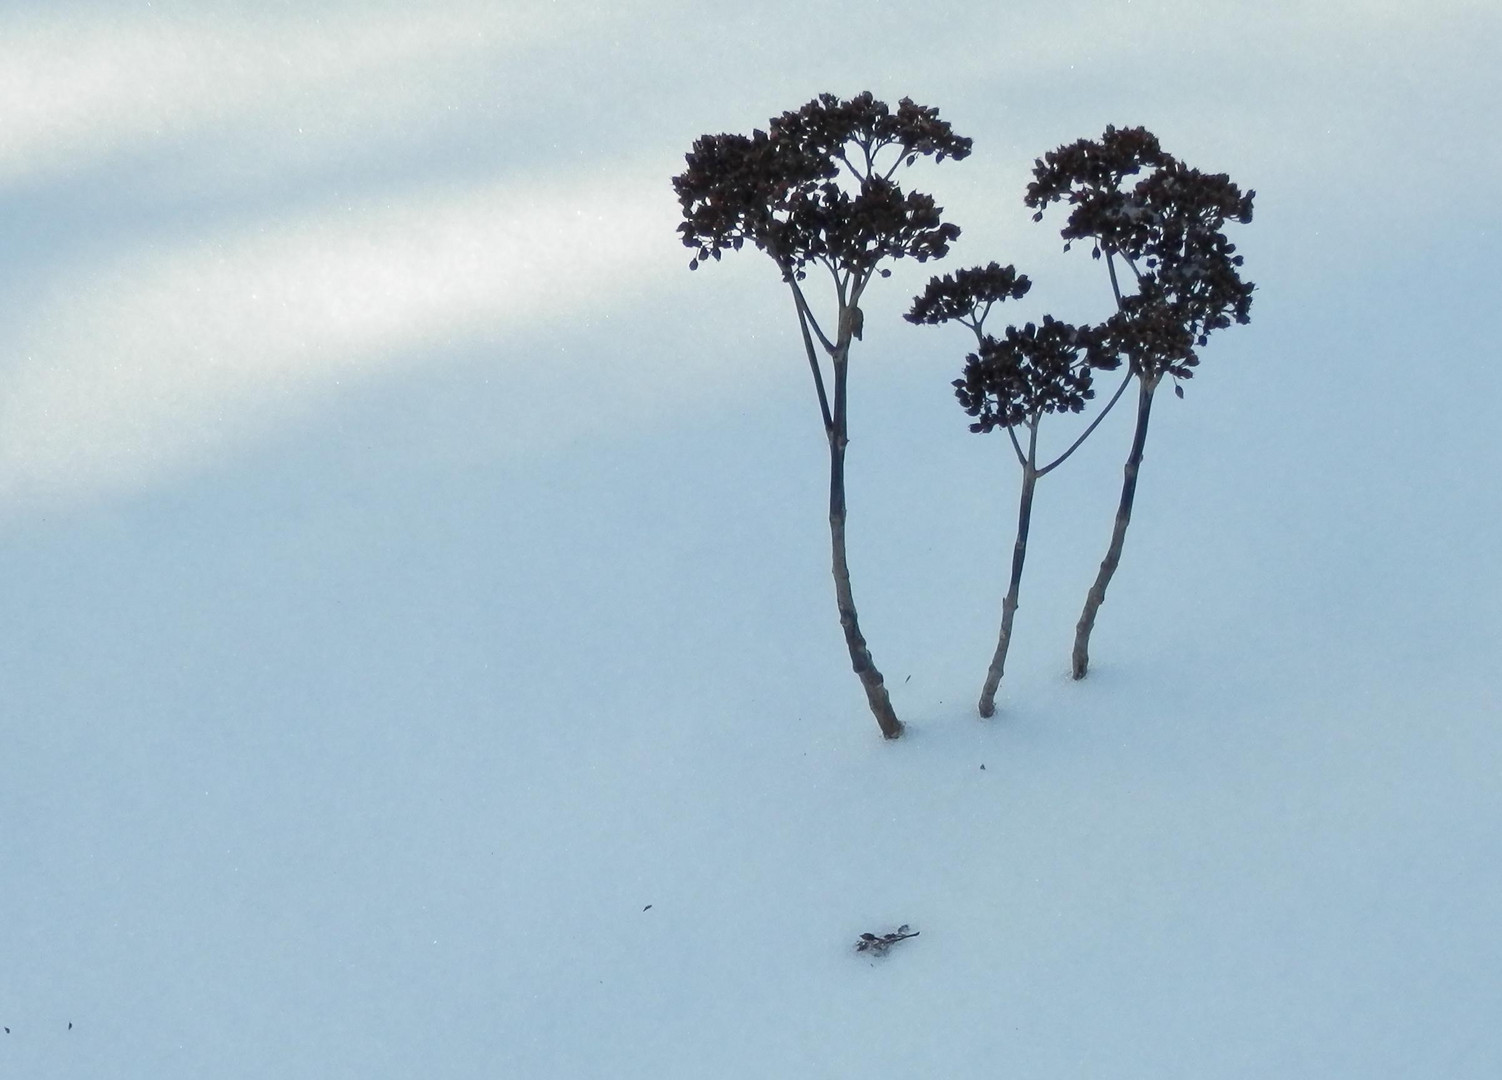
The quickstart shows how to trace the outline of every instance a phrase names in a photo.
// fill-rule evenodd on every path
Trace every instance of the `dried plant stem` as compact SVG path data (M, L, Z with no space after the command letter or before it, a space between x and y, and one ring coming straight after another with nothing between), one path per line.
M1105 598L1106 591L1118 566L1133 507L1139 470L1143 457L1153 397L1158 379L1139 379L1139 399L1136 426L1130 452L1124 467L1124 480L1110 544L1095 581L1088 593L1085 605L1077 626L1072 655L1072 675L1076 681L1085 677L1089 663L1089 641L1099 609Z
M1035 484L1040 474L1036 466L1037 433L1039 417L1035 415L1029 422L1029 439L1026 457L1023 463L1023 477L1019 501L1018 522L1012 557L1009 587L1003 601L1001 624L997 646L992 658L978 704L979 715L988 719L995 714L995 699L1004 674L1005 663L1010 643L1015 613L1019 605L1020 584L1024 570Z
M896 739L902 735L904 728L894 711L881 673L876 667L859 625L850 580L845 541L846 517L843 474L845 441L842 437L832 437L830 441L831 467L829 520L831 533L832 563L839 617L853 669L865 690L869 706L885 739Z
M833 375L833 402L828 401L817 353L804 321L804 341L819 397L830 455L829 504L832 567L839 618L853 669L861 684L884 739L898 739L905 728L895 713L881 673L876 666L860 628L850 578L845 536L847 515L844 466L848 437L847 406L848 352L850 348L852 317L848 309L853 308L859 289L848 298L841 287L840 329L832 349ZM806 319L807 308L795 287L801 319Z

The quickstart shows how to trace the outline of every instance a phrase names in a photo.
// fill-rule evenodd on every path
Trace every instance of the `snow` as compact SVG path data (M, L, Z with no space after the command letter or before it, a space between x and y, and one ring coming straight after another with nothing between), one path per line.
M821 435L790 309L770 263L750 252L691 274L671 232L633 262L614 241L583 267L593 298L533 297L520 315L467 280L455 301L430 281L409 320L368 342L340 310L298 309L299 343L233 307L230 266L212 272L214 315L234 313L239 356L274 350L251 374L174 397L172 368L135 364L159 343L184 358L215 324L157 294L137 319L119 293L203 269L214 242L257 254L262 277L355 250L347 206L396 231L408 207L448 206L447 237L501 184L602 193L598 161L575 153L614 113L581 111L556 152L442 199L399 178L431 146L380 140L367 201L330 200L310 177L292 207L189 138L170 158L217 178L196 208L152 200L158 165L90 161L50 142L36 185L9 179L0 197L32 212L0 265L0 430L54 431L46 462L12 440L0 448L0 1025L0 1075L22 1077L993 1077L1493 1077L1502 1072L1498 825L1502 818L1502 574L1495 557L1502 455L1490 414L1502 380L1481 322L1491 268L1460 241L1498 222L1407 198L1419 180L1398 163L1324 199L1359 156L1301 124L1313 82L1247 106L1263 118L1230 137L1214 102L1171 105L1118 81L1107 117L1090 85L1059 103L1019 82L1009 116L993 116L995 67L969 68L878 20L866 33L915 59L910 93L978 140L974 157L933 170L931 185L967 234L943 267L907 267L872 288L852 382L850 560L864 627L910 735L883 743L847 665L829 579ZM1147 123L1184 160L1258 189L1257 220L1233 235L1259 288L1250 324L1213 337L1185 397L1156 411L1123 562L1100 616L1087 680L1067 678L1072 627L1107 540L1131 418L1113 415L1070 463L1040 483L1014 644L994 721L973 715L1004 591L1017 481L1005 441L970 434L950 390L964 342L898 317L930 271L1014 258L1038 284L1010 318L1082 318L1109 293L1100 267L1027 219L1016 180L1040 151L1122 121ZM666 180L696 133L749 127L813 94L798 59L723 53L723 78L639 140ZM1372 43L1453 75L1454 100L1495 100L1493 66L1470 68L1395 16L1373 22ZM1269 68L1244 41L1191 63L1252 78L1325 78L1283 14ZM600 79L645 103L664 93L614 44L593 48ZM1392 117L1338 88L1328 101L1348 131L1374 130ZM81 386L91 371L122 381L81 410L27 387ZM370 263L402 295L402 243L380 241ZM542 86L563 60L532 44L518 81ZM904 923L920 933L877 959L852 946ZM1439 90L1399 116L1438 148L1447 128L1421 129ZM100 275L141 256L155 275L143 285ZM479 258L463 268L505 287L517 270ZM1359 88L1374 72L1347 58L1329 85ZM1387 192L1376 235L1360 192ZM1496 35L1497 19L1473 14L1467 41ZM436 164L462 173L470 152L450 147ZM853 59L830 86L871 78ZM1126 37L1167 33L1132 15ZM462 307L452 335L433 318Z

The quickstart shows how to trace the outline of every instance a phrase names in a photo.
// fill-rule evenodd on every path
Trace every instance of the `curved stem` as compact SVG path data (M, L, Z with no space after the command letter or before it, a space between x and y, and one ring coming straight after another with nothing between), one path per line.
M833 419L823 377L822 371L809 329L810 318L806 313L806 307L795 285L794 289L795 303L807 356L813 377L824 427L827 435L833 430ZM813 326L817 331L817 323Z
M835 384L834 423L829 432L830 469L829 518L831 537L832 570L835 582L838 612L852 666L866 693L868 704L885 739L896 739L902 735L904 728L892 707L882 674L876 667L859 625L851 586L845 539L846 513L844 462L847 443L846 394L848 339L842 336L841 349L835 354Z
M1035 484L1040 474L1035 467L1037 442L1038 416L1034 415L1029 424L1030 434L1027 460L1023 463L1023 476L1008 591L1003 601L1001 623L998 641L978 703L979 714L986 719L995 714L995 699L1004 674L1004 667L1009 648L1014 618L1019 603L1020 583L1025 562Z
M1133 372L1129 367L1126 375L1109 402L1071 446L1047 466L1039 470L1040 477L1052 471L1070 457L1105 418L1120 398L1133 377Z
M1114 266L1113 253L1111 249L1107 248L1106 253L1106 259L1111 286L1118 306L1118 310L1123 310L1123 300Z
M1014 431L1013 427L1009 425L1006 430L1010 439L1019 464L1026 468L1028 465L1028 457L1023 451Z
M850 160L843 146L837 155L849 169L853 177L858 181L862 180L862 175Z
M835 344L823 333L795 279L790 277L788 280L796 300L801 319L806 318L813 331L826 351L833 354L836 348Z
M872 278L873 270L863 273L856 271L851 271L849 278L850 287L847 302L852 307L857 306Z
M1157 384L1155 380L1142 380L1139 384L1139 404L1136 428L1130 453L1124 468L1124 481L1110 544L1095 581L1090 590L1077 627L1072 656L1072 675L1076 681L1085 677L1089 662L1088 647L1096 616L1118 565L1133 507L1138 474L1143 455L1153 396Z

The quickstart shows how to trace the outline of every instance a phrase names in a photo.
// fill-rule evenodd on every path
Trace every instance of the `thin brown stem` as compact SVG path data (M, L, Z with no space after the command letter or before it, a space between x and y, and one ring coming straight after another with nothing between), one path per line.
M1006 430L1015 454L1020 465L1026 468L1028 463L1028 457L1024 452L1017 438L1013 427L1009 425Z
M839 348L834 358L835 372L834 422L829 434L830 468L829 519L831 534L832 571L835 583L838 612L852 666L866 693L868 704L885 739L896 739L902 735L904 728L894 711L882 675L875 665L865 639L860 629L851 585L845 539L846 517L844 466L846 447L848 443L846 413L849 338L842 334Z
M849 169L852 175L857 181L861 180L862 175L855 165L850 161L846 151L842 148L837 155Z
M1131 450L1125 465L1123 485L1109 549L1089 593L1077 627L1072 656L1072 673L1075 680L1085 678L1089 664L1089 641L1098 611L1104 601L1107 589L1118 565L1133 507L1139 469L1143 458L1153 396L1157 381L1144 379L1139 382L1139 403L1137 419Z
M979 714L986 719L995 714L995 700L1003 675L1011 638L1014 618L1019 602L1020 586L1025 562L1035 484L1040 474L1036 468L1036 456L1039 416L1035 414L1028 420L1029 434L1027 458L1023 465L1023 478L1019 501L1018 522L1014 544L1008 590L1003 602L1001 623L998 642L989 667L978 705Z
M1060 455L1049 464L1038 471L1040 477L1050 472L1070 457L1106 417L1120 398L1133 377L1133 373L1130 369L1108 403L1078 438Z
M827 436L833 429L833 419L825 387L821 365L810 332L809 324L810 320L798 290L794 287L795 306L798 316L802 335L815 386L824 428Z
M1106 261L1112 289L1119 310L1123 310L1123 301L1114 264L1113 252L1107 247L1106 254Z
M796 279L790 277L788 280L797 304L801 319L806 319L824 349L831 354L835 351L836 345L824 334L810 308Z

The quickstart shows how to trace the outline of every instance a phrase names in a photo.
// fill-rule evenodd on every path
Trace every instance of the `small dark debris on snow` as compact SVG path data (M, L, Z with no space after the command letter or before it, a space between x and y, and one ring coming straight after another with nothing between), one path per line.
M897 930L881 935L866 933L861 934L854 947L856 952L868 952L877 956L885 956L890 948L898 942L918 936L919 932L910 930L908 924L902 924Z
M980 770L985 771L986 767L984 763L980 763Z
M904 683L910 682L912 676L910 675L909 675L905 678Z
M646 904L642 910L644 912L651 909L654 905L650 904Z

